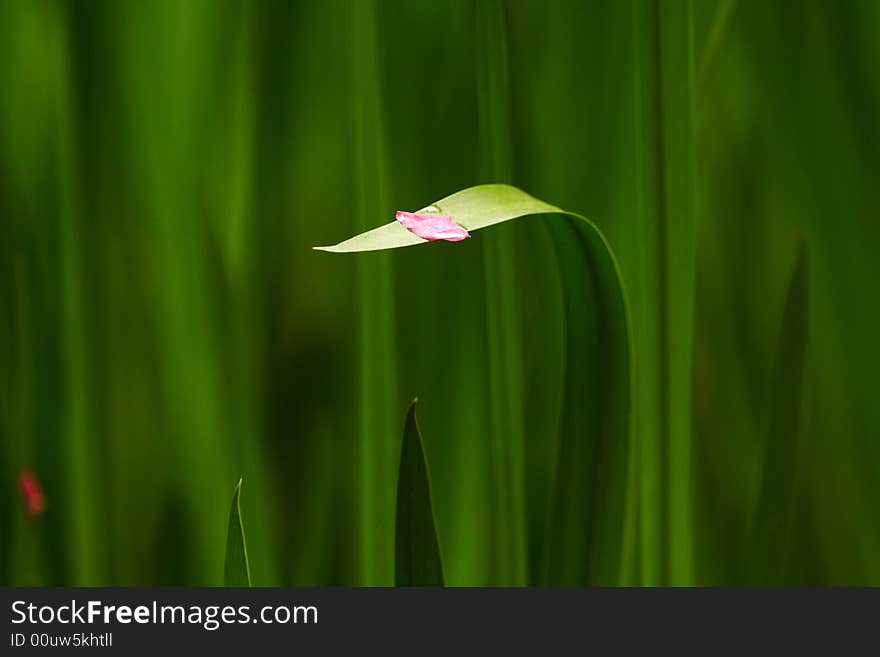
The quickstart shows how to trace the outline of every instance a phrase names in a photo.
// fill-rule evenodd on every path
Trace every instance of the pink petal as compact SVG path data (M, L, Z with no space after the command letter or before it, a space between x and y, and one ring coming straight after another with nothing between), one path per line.
M399 222L412 233L424 239L432 241L438 240L457 242L471 237L466 229L457 223L448 215L429 213L421 214L398 211L395 216Z
M20 472L18 481L19 487L26 512L29 518L34 519L41 515L45 511L46 505L46 499L40 482L33 473L25 469Z

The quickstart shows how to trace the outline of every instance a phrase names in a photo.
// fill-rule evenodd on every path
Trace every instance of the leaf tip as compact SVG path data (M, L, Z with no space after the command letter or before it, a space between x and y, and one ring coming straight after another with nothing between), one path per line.
M417 422L416 415L417 406L419 401L419 396L415 396L411 402L408 408L407 415L408 421L410 418L413 422Z

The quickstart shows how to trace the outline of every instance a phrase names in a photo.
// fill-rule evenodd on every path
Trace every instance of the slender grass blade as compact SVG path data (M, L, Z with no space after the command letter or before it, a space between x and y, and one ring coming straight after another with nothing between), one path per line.
M804 366L808 340L809 274L808 257L802 244L787 292L772 375L761 489L753 522L751 551L747 572L747 579L751 585L780 585L784 576L789 534L794 518L796 484L803 391Z
M395 586L444 586L444 576L431 495L430 479L423 444L416 417L417 399L409 407L405 424L398 479L395 546Z
M251 577L244 530L241 514L240 503L242 480L240 480L235 487L229 516L224 573L224 585L228 587L251 587Z

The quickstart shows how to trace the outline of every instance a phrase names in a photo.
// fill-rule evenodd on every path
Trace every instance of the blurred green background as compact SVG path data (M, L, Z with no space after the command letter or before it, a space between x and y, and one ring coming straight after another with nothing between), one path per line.
M101 1L0 0L0 584L213 585L222 582L226 521L233 485L243 476L242 506L255 585L390 584L393 571L393 494L404 413L417 394L449 584L462 585L537 583L565 360L558 275L548 238L539 225L512 225L464 242L347 257L313 251L476 183L510 182L551 203L586 215L604 231L617 255L630 300L635 366L632 466L626 481L632 530L621 575L602 584L880 584L880 309L878 303L880 212L880 1L631 0ZM22 468L34 472L44 486L48 506L40 518L27 519L16 482ZM501 444L510 499L493 493Z

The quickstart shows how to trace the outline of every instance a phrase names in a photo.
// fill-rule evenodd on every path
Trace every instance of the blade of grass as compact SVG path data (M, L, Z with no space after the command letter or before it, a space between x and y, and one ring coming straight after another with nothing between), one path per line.
M395 585L411 587L418 586L444 586L444 577L442 561L432 501L430 477L416 414L417 398L411 403L406 417L398 475L395 544Z
M633 238L637 213L634 174L637 161L633 154L636 105L633 101L633 85L620 84L631 75L635 52L631 3L587 3L576 0L558 0L550 4L534 0L520 0L507 4L510 41L511 106L515 109L516 179L541 193L542 197L558 199L566 207L585 208L616 248L624 278L631 277L642 263L638 252L643 240ZM629 528L626 552L628 582L637 581L638 477L632 477L628 504ZM546 493L539 514L530 505L529 530L539 535L541 545L545 532L542 521L546 511ZM540 483L532 473L538 463L533 449L528 455L530 483L528 498L532 501ZM536 414L532 406L526 405L526 444L540 442L528 420ZM529 252L529 265L540 263L538 253ZM529 232L546 232L543 226L529 226ZM642 288L629 286L634 301ZM526 289L536 283L533 276L523 282ZM530 374L525 379L527 389L533 389ZM521 332L528 337L531 327L525 326ZM526 353L526 368L534 357ZM561 310L550 317L564 318ZM633 444L632 460L639 455ZM540 555L540 549L532 549L532 555Z
M252 582L240 504L241 491L243 482L240 478L234 489L229 516L224 567L224 587L250 587Z
M518 189L507 185L480 185L459 192L432 204L472 232L523 217L541 218L553 237L564 283L567 359L562 427L557 454L556 475L547 536L545 580L576 586L591 582L612 583L619 581L626 509L630 436L631 372L628 316L625 297L615 258L600 231L584 218L538 200ZM395 221L331 247L315 247L325 251L343 253L405 247L428 241L417 238ZM434 248L456 248L452 245L436 244Z
M692 128L694 73L692 13L692 0L659 0L658 29L660 93L657 104L660 123L662 257L660 277L664 282L664 313L663 336L664 380L661 389L665 397L667 462L669 545L669 583L676 585L693 585L695 575L694 546L692 415L691 411L695 277L694 160Z
M585 229L585 222L571 222L552 232L559 260L565 303L565 380L562 418L543 558L543 584L554 586L617 585L621 582L627 517L630 450L631 363L626 302L613 255L599 232Z
M360 583L364 585L387 585L393 580L387 557L393 545L392 524L394 503L393 494L397 387L394 340L394 307L392 263L385 255L372 259L358 259L355 270L358 305L358 454L358 532ZM352 99L354 183L355 187L354 208L356 227L362 230L373 222L376 210L390 213L388 173L385 154L377 11L373 0L351 3L352 69Z
M500 230L483 240L486 293L487 351L489 370L489 429L493 483L493 521L496 526L493 534L494 578L497 584L525 585L527 573L523 416L522 410L523 384L517 316L516 279L517 272L514 263L514 235ZM508 183L512 181L512 164L505 13L501 0L485 0L477 4L477 72L479 132L481 139L481 168L484 181Z
M264 434L265 428L259 425L258 402L265 394L249 365L256 362L263 347L260 303L258 266L254 263L259 235L249 218L259 212L254 206L255 161L258 106L255 91L257 12L255 6L245 3L234 7L230 23L235 26L234 38L225 47L229 63L226 88L220 87L232 100L220 113L223 137L217 140L218 152L225 153L225 157L216 157L216 190L213 196L218 202L214 224L219 252L228 275L229 295L222 303L226 333L221 336L227 347L228 368L224 373L227 383L223 391L230 407L237 409L228 436L228 450L243 475L267 472L269 457L262 443L254 437ZM261 581L277 581L277 559L272 556L273 541L269 540L270 519L278 513L276 500L269 493L269 479L262 474L251 480L246 506L250 522L253 556L260 565Z
M659 129L655 101L658 91L657 65L654 61L657 49L656 5L640 0L633 0L633 21L635 53L634 78L634 96L637 107L634 162L636 167L636 231L638 235L638 257L631 258L634 283L631 287L636 367L638 371L635 400L636 440L638 446L639 490L639 561L640 583L654 587L661 583L665 556L665 544L663 488L662 406L661 391L664 382L662 376L661 309L662 281L659 275L662 258L660 246L660 191L658 147Z
M634 26L638 50L635 71L637 126L638 226L643 253L636 276L638 290L633 306L639 374L637 426L641 467L640 523L641 581L648 585L671 583L686 585L693 582L695 566L693 552L693 465L691 431L691 406L695 243L692 115L693 65L692 9L690 0L658 0L654 3L634 2Z
M441 213L449 215L458 223L471 232L526 216L548 214L561 215L590 223L579 215L571 213L537 199L517 188L506 184L487 184L468 188L446 197L426 207L434 208ZM415 235L395 220L389 223L367 231L334 245L312 247L316 250L335 253L352 253L376 251L428 244L433 244L437 247L455 247L441 242L431 242Z
M809 313L809 267L806 248L801 244L786 296L771 379L770 396L761 488L753 519L751 549L747 566L746 583L755 586L783 585L790 532L794 519L795 495L802 406L804 369L808 336L807 332Z
M73 583L80 586L95 586L105 582L101 566L107 562L101 551L105 542L97 491L101 467L101 453L96 447L95 409L92 393L95 389L89 336L93 328L87 310L91 302L86 281L89 259L87 225L80 213L76 104L73 95L75 91L69 70L73 63L73 51L64 12L57 8L49 17L57 38L52 39L57 48L57 114L56 118L58 202L57 230L60 236L60 282L63 326L64 380L64 424L69 472L67 495L69 506L66 510L69 553L72 564Z

